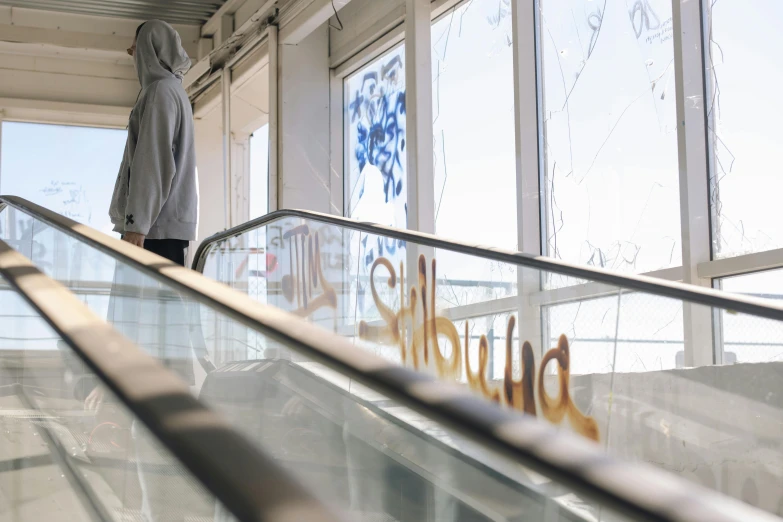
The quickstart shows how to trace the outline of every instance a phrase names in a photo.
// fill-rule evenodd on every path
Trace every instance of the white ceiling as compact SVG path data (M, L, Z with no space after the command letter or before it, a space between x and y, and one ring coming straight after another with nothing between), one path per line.
M138 20L161 19L171 23L201 26L205 22L218 10L225 0L0 0L0 6L34 9L85 15L121 18L128 18Z

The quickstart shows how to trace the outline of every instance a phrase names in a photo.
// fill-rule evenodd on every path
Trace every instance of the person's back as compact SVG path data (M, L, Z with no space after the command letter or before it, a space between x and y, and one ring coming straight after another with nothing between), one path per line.
M187 243L196 239L198 216L198 189L192 108L181 81L191 62L181 45L180 37L170 25L157 19L139 25L132 47L127 50L134 57L141 91L129 119L127 142L110 209L114 229L124 240L184 266ZM179 295L126 264L117 263L106 320L125 336L179 375L188 384L194 384L193 344L204 354L206 347L200 327L200 317L196 306L183 300ZM137 423L133 421L131 430L135 451L136 468L142 493L142 518L150 522L210 516L215 510L213 502L187 474L162 476L159 471L161 458L159 448ZM103 391L96 387L84 401L88 409L97 409L103 399Z
M190 66L190 60L181 45L180 37L170 25L158 20L151 20L140 26L133 47L128 51L134 56L141 89L140 94L129 119L128 136L123 160L117 179L110 209L110 216L115 228L125 240L164 256L180 264L184 264L184 249L188 242L196 239L198 216L198 189L192 108L180 80Z

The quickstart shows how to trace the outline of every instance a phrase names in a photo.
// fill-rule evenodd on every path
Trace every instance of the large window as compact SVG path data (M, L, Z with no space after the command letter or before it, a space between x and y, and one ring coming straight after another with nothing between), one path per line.
M497 0L474 0L456 5L434 23L431 29L432 92L434 152L434 209L436 234L443 237L517 250L516 176L513 60L510 8ZM439 249L436 253L439 274L438 295L440 304L445 307L459 307L513 295L518 272L512 267L500 268L497 264ZM493 314L471 319L469 326L481 334L490 332L490 350L502 348L504 331L497 316ZM498 321L497 332L492 326Z
M728 1L712 2L711 13L709 69L713 74L711 79L712 95L708 103L714 129L714 153L712 201L717 219L713 223L713 256L720 258L783 247L783 227L780 222L779 205L780 195L783 191L783 172L777 154L783 141L783 130L778 123L783 114L777 86L783 84L783 68L779 59L783 53L783 36L778 27L783 15L783 4L777 0L749 0L744 2Z
M406 115L405 92L405 57L403 45L398 47L364 67L345 80L344 87L346 106L345 123L347 127L345 163L348 187L345 199L348 216L406 229L407 221L407 193L405 127Z
M643 272L680 265L681 255L676 117L671 7L669 0L647 0L643 2L574 0L543 0L541 41L544 78L546 254L566 261L629 272ZM555 287L564 283L549 281Z
M8 122L4 122L2 130L2 164L0 168L0 193L22 197L106 233L111 233L112 227L108 213L115 182L122 159L127 131L107 129Z
M458 5L432 25L434 166L436 234L443 236L516 250L517 244L514 91L511 24L510 10L497 0L475 0Z
M345 197L346 212L349 217L399 228L407 228L406 123L405 46L399 45L344 80L345 167L347 186ZM355 317L376 317L378 311L370 298L369 275L375 261L383 256L395 266L406 260L404 243L377 237L371 238L366 234L354 233L347 239L350 245L351 287L348 307L344 312L350 324Z
M694 45L683 46L681 63L691 75L703 57L707 67L702 91L709 95L700 106L698 96L684 100L686 109L704 108L709 145L702 168L692 163L692 151L678 151L677 98L672 3L667 0L540 0L538 11L542 117L541 230L543 254L566 261L634 274L682 266L681 215L690 220L707 219L706 207L680 208L680 175L688 175L709 186L714 259L783 248L783 227L776 226L776 195L783 191L783 178L775 173L774 151L783 134L772 125L778 105L772 88L783 70L775 61L783 47L773 22L783 10L774 0L706 3L699 14L692 4L680 7L684 34L697 35L701 29L709 43L702 58ZM517 219L518 201L514 142L515 118L522 118L514 104L514 79L535 74L530 57L520 56L520 75L514 76L514 36L511 24L511 0L474 0L455 3L432 23L433 149L435 201L418 203L433 206L437 235L504 248L517 248ZM405 55L401 44L344 79L346 215L399 227L406 226ZM628 298L622 303L632 325L632 316L646 319L653 329L628 331L627 342L649 346L627 369L670 368L683 359L683 308ZM488 282L502 289L478 300L499 298L516 284L515 275L491 273L492 268L451 262L445 253L438 261L443 280ZM613 303L589 297L573 310L557 301L542 303L556 330L575 330L586 314L611 314ZM728 280L721 274L712 276L715 285L743 293L770 274ZM563 276L546 276L540 292L569 287L576 291L579 282ZM363 245L362 258L368 266L376 258L404 245ZM716 325L717 339L736 344L731 321L726 317ZM740 349L724 360L760 360L763 352L745 353ZM454 307L475 302L467 293L451 292ZM678 153L690 152L688 172L680 172ZM590 361L583 369L592 373L601 362ZM694 265L712 262L693 253ZM704 331L699 343L709 343L713 333ZM544 345L555 342L544 331ZM526 129L538 122L518 121ZM518 28L528 35L533 26ZM677 277L674 269L664 277Z
M777 155L783 136L783 130L776 123L783 115L776 87L783 79L783 69L779 58L783 50L783 38L776 24L783 14L783 4L774 0L752 0L745 2L712 2L710 10L708 70L712 74L708 78L711 95L707 105L713 140L711 203L713 211L712 232L712 254L715 259L755 253L783 247L783 227L779 216L780 196L783 191L783 178ZM725 312L721 314L723 362L766 362L783 360L780 326L774 321L742 318ZM715 285L724 290L778 301L783 297L782 270L768 271L718 279Z
M449 0L438 2L432 28L431 63L408 68L414 82L432 66L433 179L434 200L419 200L420 212L434 213L436 235L502 248L517 248L518 237L541 238L542 254L571 263L633 274L644 273L764 299L783 300L783 230L776 213L783 177L777 174L775 150L783 135L774 125L781 112L776 90L782 71L783 38L775 25L783 13L777 0L684 2L665 0ZM537 399L569 396L599 423L601 446L625 459L653 463L765 510L780 513L779 475L752 460L770 431L756 421L776 417L775 362L783 361L783 330L778 322L639 291L516 267L489 263L436 249L407 250L389 263L370 280L369 267L389 255L388 245L361 234L351 239L351 303L345 317L365 317L364 336L383 320L385 306L400 311L426 288L434 297L428 307L444 326L431 329L443 355L463 346L465 366L461 379L486 396L533 367L538 373ZM346 80L346 214L393 225L393 210L396 176L386 146L399 136L399 120L370 127L370 123L390 113L382 77L400 47ZM541 151L534 157L516 157L515 129L523 131L522 150ZM539 199L522 197L516 180L525 182L525 195L538 189ZM480 367L488 386L471 372ZM410 53L424 62L427 53Z
M678 159L671 7L668 0L648 0L643 2L571 0L542 0L542 51L545 153L544 198L545 254L565 261L632 273L646 272L681 265ZM571 342L574 373L639 372L674 368L683 345L682 303L632 293L618 298L589 299L547 308L548 344L554 346L560 333L566 332ZM543 281L548 288L566 287L576 282L552 273Z

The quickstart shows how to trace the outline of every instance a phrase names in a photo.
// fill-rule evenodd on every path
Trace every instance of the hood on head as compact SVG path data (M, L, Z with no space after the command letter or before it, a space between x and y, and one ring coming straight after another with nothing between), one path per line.
M181 44L180 36L172 26L162 20L151 20L144 23L139 31L136 41L136 49L134 54L136 69L141 86L145 88L156 81L175 77L181 80L190 67L191 61Z

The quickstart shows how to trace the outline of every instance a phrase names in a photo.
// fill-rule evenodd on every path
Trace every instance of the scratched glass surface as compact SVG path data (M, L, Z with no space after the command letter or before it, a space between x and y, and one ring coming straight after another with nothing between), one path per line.
M406 151L405 57L404 48L401 44L344 80L345 111L345 176L348 182L345 196L347 215L358 219L401 228L407 228L407 202Z
M636 292L612 293L608 296L547 306L549 343L555 345L560 334L565 334L570 342L572 375L647 372L667 370L683 366L683 325L681 301Z
M463 281L441 273L439 259L444 252L407 242L404 258L392 263L376 247L392 239L307 220L286 217L250 233L267 234L267 250L250 254L266 261L267 303L309 319L352 340L356 345L402 365L468 386L477 394L597 441L610 452L633 460L648 462L741 499L748 487L763 490L754 505L777 513L778 496L765 489L767 484L781 484L783 473L767 470L759 461L743 457L759 450L759 442L783 427L783 405L775 368L744 364L688 367L684 350L683 302L588 281L570 287L540 290L539 282L546 274L526 268L497 265L516 275L502 292L492 280ZM247 256L240 236L208 252L205 274L236 277L236 269L222 273L220 265L242 266ZM758 329L759 320L772 325L751 335L772 346L780 342L780 323L717 310L745 329ZM454 259L476 264L465 254L449 252ZM718 441L725 441L725 455L737 460L726 468L723 447ZM682 462L690 462L697 473L683 472ZM743 333L732 326L732 343ZM460 299L466 295L475 300L466 306ZM712 352L711 347L692 347L698 352ZM359 278L367 291L355 292ZM218 278L238 288L242 285ZM783 457L775 446L771 453ZM763 413L764 423L754 422Z
M97 313L106 313L108 322L191 383L193 391L224 415L264 451L274 456L326 501L359 517L384 514L399 520L497 520L500 513L511 518L542 519L544 512L562 521L593 520L600 509L596 504L471 442L374 391L207 307L189 302L172 289L104 254L90 254L90 247L33 219L24 220L17 211L12 221L30 221L28 241L16 240L15 246L32 245L33 260L87 303ZM278 266L266 262L268 288L278 290L266 298L274 305L292 297L288 310L295 302L302 276L285 278L288 255L277 249ZM329 291L333 266L326 263L313 265L301 258L308 268L314 265L312 294L299 294L299 306L307 307ZM481 385L482 355L473 355L471 382ZM0 238L11 239L7 234L10 211L0 212ZM85 384L75 403L80 407L93 386ZM328 249L341 243L314 241L314 248ZM291 245L301 236L302 229L294 227L298 232L283 243ZM170 497L156 497L165 508ZM179 507L196 508L196 503L180 503ZM319 309L325 316L332 311L328 306ZM274 248L271 238L265 249Z
M710 2L708 71L712 93L707 103L713 131L714 157L711 199L713 214L713 255L718 259L783 247L783 234L778 211L783 185L778 154L783 137L783 129L778 124L783 114L776 87L783 82L783 65L779 62L783 51L783 37L777 24L783 15L783 4L776 0L750 0L738 2L725 1Z
M432 25L432 69L436 235L443 237L517 251L516 174L515 155L514 90L510 0L474 0L459 5L448 11ZM437 257L443 269L458 269L446 251ZM465 267L477 280L480 275L475 268Z
M107 216L116 177L123 154L126 137L126 130L107 129L11 122L2 122L2 158L0 184L0 194L19 196L107 233L111 233L113 228Z
M542 0L542 62L544 81L546 255L567 261L629 272L640 273L681 265L677 148L671 7L669 0ZM548 289L575 284L570 279L552 275L544 282Z
M13 520L94 520L119 521L131 519L168 520L194 518L233 520L181 463L151 435L140 421L108 390L101 385L98 378L51 328L37 312L0 277L1 336L0 369L3 379L0 389L0 421L3 427L0 453L4 461L17 463L5 472L0 487L4 499L3 512ZM94 401L86 400L95 389Z
M752 318L725 311L721 311L722 327L723 362L728 365L735 362L746 363L764 363L774 361L783 362L783 329L779 322L760 318ZM767 299L779 305L783 302L783 270L779 269L720 279L717 281L719 288L725 291L756 298Z

